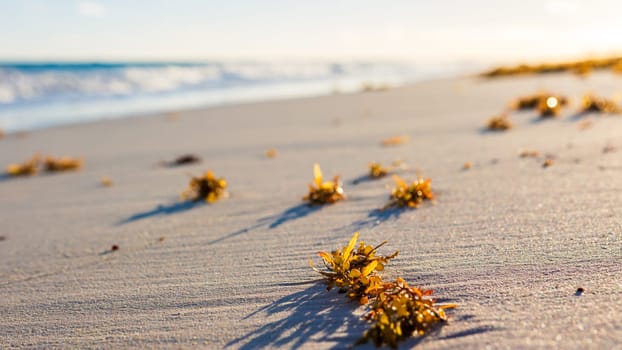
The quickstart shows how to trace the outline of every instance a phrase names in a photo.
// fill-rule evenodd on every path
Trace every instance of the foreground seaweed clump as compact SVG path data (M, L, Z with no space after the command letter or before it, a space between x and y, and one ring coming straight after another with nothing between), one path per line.
M315 269L311 261L311 267L325 277L328 285L328 290L336 286L350 298L359 300L362 305L368 305L370 310L364 318L373 324L355 344L363 344L371 341L377 346L387 345L393 348L397 348L399 342L411 336L423 336L434 327L448 321L444 310L457 307L453 304L437 305L435 300L430 297L434 292L430 290L422 290L408 285L406 281L399 277L393 282L384 282L377 272L384 270L384 265L397 255L398 251L388 256L375 256L376 252L386 241L374 247L361 242L359 248L355 250L358 235L358 231L353 236L347 246L330 254L323 252L318 252L324 263L326 270Z
M392 175L396 183L396 187L392 191L390 198L390 202L384 208L395 207L401 208L403 207L416 208L425 200L433 200L435 197L431 187L431 179L427 179L419 178L410 184L406 183L403 179L396 175Z
M227 181L223 178L216 178L214 174L210 171L206 171L202 176L192 178L187 189L182 193L181 197L183 200L198 201L204 200L208 203L213 203L226 195Z
M56 158L49 156L45 160L43 165L46 172L55 172L70 171L79 170L82 166L82 160L77 158L65 157Z
M381 291L372 303L370 312L366 315L366 319L373 322L373 325L356 344L363 344L371 340L378 347L385 345L394 348L398 348L398 342L406 339L411 336L422 336L436 325L448 321L444 309L456 308L456 304L436 305L436 300L431 298L433 290L421 290L414 287L410 287L406 281L399 277L394 282L384 283L379 287Z
M15 177L20 176L28 176L33 175L37 173L40 162L40 155L34 155L31 159L19 164L9 164L6 169L7 175Z
M503 114L490 118L487 124L487 129L493 131L505 131L510 129L514 126L513 125L509 118L507 114Z
M316 163L314 166L314 182L309 185L309 193L302 199L309 201L309 203L313 205L332 204L338 201L345 199L345 195L338 176L334 176L333 181L328 181L324 182L320 166Z
M583 97L582 102L582 113L588 113L592 112L601 113L615 114L621 112L621 108L615 101L600 97L598 97L592 94L588 94Z
M384 265L388 264L390 259L392 259L399 254L399 250L388 256L376 256L376 250L388 242L385 241L375 247L365 244L365 242L360 242L359 247L355 249L359 233L355 232L348 245L340 250L336 250L331 253L321 252L318 253L322 259L327 270L325 271L315 268L311 262L310 262L313 269L326 277L327 283L327 291L336 286L342 291L346 292L348 297L359 300L362 305L367 304L369 295L368 290L377 288L381 281L379 277L374 274L374 271L380 271L384 270Z

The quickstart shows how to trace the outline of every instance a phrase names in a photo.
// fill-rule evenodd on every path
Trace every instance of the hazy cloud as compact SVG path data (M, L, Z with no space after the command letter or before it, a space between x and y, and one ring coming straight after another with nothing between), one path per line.
M105 6L100 3L92 1L80 1L77 5L78 12L81 16L88 17L102 17L106 14L106 10Z

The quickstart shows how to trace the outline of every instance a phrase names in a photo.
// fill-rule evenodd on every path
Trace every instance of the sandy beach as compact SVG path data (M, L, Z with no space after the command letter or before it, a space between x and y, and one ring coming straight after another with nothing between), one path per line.
M308 264L309 257L318 263L317 250L329 251L345 245L356 230L367 243L389 242L380 252L401 251L383 274L388 277L400 276L417 286L434 290L439 301L459 304L457 309L448 311L450 322L428 336L407 340L402 348L443 349L541 348L622 349L622 141L622 116L576 116L579 99L587 90L609 97L620 93L620 78L608 73L596 73L584 80L568 74L486 80L472 77L423 82L386 91L338 95L216 107L180 112L177 119L165 114L72 125L7 136L0 140L0 165L23 161L35 153L83 157L84 168L76 173L0 179L0 319L0 348L160 348L251 349L268 348L337 349L350 347L369 326L361 318L365 309L335 291L328 292ZM399 158L410 166L399 175L410 181L418 174L431 178L437 201L414 209L379 215L374 211L386 204L393 182L391 178L351 183L366 174L371 160L387 164ZM558 119L540 120L534 111L510 113L516 127L506 132L483 132L487 118L505 110L510 99L544 89L567 95L572 102ZM230 197L210 205L181 203L179 197L191 176L209 169L228 180ZM301 203L317 161L327 177L342 175L347 201L311 210ZM189 152L204 158L202 163L169 169L158 164ZM409 136L408 144L382 148L381 140L396 135ZM541 158L519 158L523 150L539 150ZM542 167L544 155L555 159L551 167ZM115 183L109 188L99 184L105 175ZM270 160L264 153L272 147L279 153Z

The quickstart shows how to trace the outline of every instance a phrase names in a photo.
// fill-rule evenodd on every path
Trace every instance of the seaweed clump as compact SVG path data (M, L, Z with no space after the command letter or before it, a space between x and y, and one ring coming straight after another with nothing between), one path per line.
M588 113L593 112L600 113L613 114L620 113L621 111L620 107L615 101L600 97L598 97L592 94L588 94L583 97L582 102L582 113Z
M227 181L223 178L217 178L212 172L208 170L201 176L192 178L186 190L181 195L182 200L197 201L205 200L208 203L212 203L226 196Z
M554 117L560 116L561 108L562 104L559 98L554 96L550 96L545 99L541 99L538 104L537 109L541 118Z
M396 207L401 208L405 207L412 208L417 208L425 200L433 200L435 196L431 188L431 179L418 178L415 182L414 180L410 185L397 175L393 175L394 181L396 182L396 186L392 191L390 198L390 201L384 208Z
M276 157L277 155L277 150L273 148L271 148L267 150L265 154L266 158L270 158L271 159Z
M375 179L383 178L384 177L388 175L392 169L383 167L380 163L375 162L371 162L369 165L369 177Z
M308 201L312 205L332 204L344 199L345 199L345 194L340 182L339 176L335 176L332 181L328 181L324 182L320 166L316 163L314 166L314 182L309 185L309 192L303 199Z
M444 309L456 308L455 304L436 305L436 300L431 297L433 290L421 290L415 287L410 287L404 279L398 277L395 282L385 283L378 287L379 291L371 306L371 311L364 317L373 323L372 327L364 333L363 337L357 341L357 344L363 344L371 341L378 347L386 345L396 349L400 340L401 342L411 336L423 336L430 330L439 324L447 322L447 318Z
M321 270L314 267L312 261L310 261L311 267L326 278L327 286L327 290L331 290L334 287L338 287L340 291L346 293L349 298L357 300L363 305L367 304L370 296L376 296L369 291L376 290L381 282L380 277L375 274L375 271L380 271L384 270L384 266L392 259L398 255L399 251L387 256L376 255L376 251L386 243L385 241L374 247L363 242L355 249L358 240L359 232L355 232L348 245L340 250L336 250L330 253L320 251L318 254L323 260L326 270Z
M554 73L561 72L571 72L580 76L584 77L590 74L592 70L605 69L615 70L619 66L622 61L622 57L606 57L565 62L549 63L535 64L531 65L523 64L515 66L504 66L495 68L480 75L486 78L492 78L506 76Z
M111 178L105 176L103 176L100 182L103 187L110 187L114 184Z
M407 136L403 136L397 135L385 139L381 141L381 145L385 147L397 146L402 145L408 143L409 139L409 137Z
M509 118L507 114L502 114L489 119L489 120L487 124L487 129L493 131L505 131L510 129L514 126L513 125Z
M552 97L556 98L560 106L564 106L568 104L568 99L564 96L552 94L545 91L529 95L523 96L518 98L510 103L510 108L517 110L523 110L536 109L540 105L542 101L546 101L548 98Z
M32 158L22 163L16 163L7 165L6 171L7 175L14 177L35 175L38 171L38 169L40 162L40 156L35 154Z
M387 345L393 348L397 348L399 342L411 336L423 336L434 327L442 324L448 321L444 309L456 308L456 304L437 305L435 299L431 298L433 290L422 290L409 286L405 280L399 277L393 282L384 282L378 272L383 271L386 264L397 255L398 251L388 256L376 256L376 250L387 242L383 242L375 247L361 242L357 250L355 248L359 232L355 232L347 246L330 254L325 252L318 252L324 263L326 270L316 269L310 261L311 267L325 277L329 290L336 286L350 298L358 300L362 305L368 305L369 311L364 318L373 324L355 344L359 345L371 341L377 346Z
M45 160L43 165L45 172L57 172L72 171L79 170L82 166L82 160L77 158L65 157L56 158L49 156Z

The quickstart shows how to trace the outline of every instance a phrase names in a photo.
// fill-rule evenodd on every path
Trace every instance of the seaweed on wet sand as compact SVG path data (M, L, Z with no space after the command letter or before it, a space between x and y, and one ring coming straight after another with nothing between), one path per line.
M506 114L503 114L492 117L490 120L489 118L487 125L487 129L493 131L505 131L510 129L514 126L513 125L509 118L510 117Z
M383 271L385 266L392 259L398 255L399 250L388 256L376 255L378 249L387 243L386 241L374 246L368 245L364 242L360 242L356 248L359 233L355 232L347 246L329 253L320 251L318 254L323 260L325 269L319 269L314 267L311 260L310 264L313 269L325 277L327 285L327 290L337 287L350 298L357 300L364 305L369 301L369 297L374 296L367 291L377 287L381 280L374 271Z
M422 290L418 288L409 286L405 280L399 277L394 282L382 283L377 287L377 295L371 305L371 311L364 317L369 321L373 322L371 328L367 330L357 344L363 344L371 341L378 347L385 345L397 349L399 342L413 336L424 336L432 329L441 324L446 323L448 319L445 310L454 308L458 305L452 304L437 305L436 300L432 298L433 290Z
M602 58L591 58L574 61L546 63L532 64L522 64L515 66L504 66L495 68L481 74L484 78L494 78L496 77L535 74L541 74L561 72L570 72L578 75L582 77L587 77L593 70L602 69L610 69L617 72L622 61L622 57L606 57Z
M521 96L510 103L510 106L512 109L519 110L536 109L540 105L542 101L545 101L551 97L556 98L560 106L564 106L568 104L568 100L565 96L557 95L544 91L529 95Z
M550 96L545 99L540 100L538 104L537 109L541 118L554 117L560 116L561 108L562 104L560 101L560 99L554 96Z
M397 135L381 140L381 145L385 147L389 147L402 145L408 143L409 139L409 137L405 135Z
M339 176L335 176L332 181L323 181L323 175L320 166L316 163L314 166L314 182L309 185L309 192L303 199L307 201L312 205L332 204L344 199L345 199L345 194L340 182Z
M6 174L13 177L24 176L28 176L33 175L37 173L40 162L40 156L35 154L32 158L22 163L17 163L9 164L6 169Z
M265 154L266 158L267 158L271 159L276 157L277 155L278 154L276 149L272 148L271 148L267 150Z
M554 163L554 159L552 158L548 158L546 159L545 159L542 165L543 168L547 168L552 166Z
M588 113L593 112L597 113L614 114L622 113L622 109L620 107L615 101L601 97L596 96L590 93L583 96L581 107L581 113Z
M377 179L382 178L388 175L392 170L392 168L387 168L382 166L380 163L376 162L370 162L369 165L369 177L373 179Z
M426 200L433 200L435 196L431 188L431 179L418 178L418 179L409 184L397 175L393 175L396 186L392 191L390 197L390 201L383 209L394 207L401 208L405 207L410 208L417 208Z
M524 150L518 155L522 158L535 158L539 156L540 156L540 152L537 150Z
M81 169L83 163L81 159L69 157L64 157L56 158L51 156L47 156L43 164L44 171L49 172L56 172L75 171Z
M377 347L386 345L394 348L398 347L399 342L413 336L424 336L432 329L447 322L448 318L445 313L446 309L456 308L456 304L437 304L436 300L432 298L433 291L412 287L400 276L395 281L385 282L379 274L391 260L399 254L398 250L389 256L376 255L378 249L384 245L386 241L374 246L361 242L356 249L359 232L355 232L347 246L329 253L323 252L318 252L324 263L324 269L315 268L310 260L310 266L324 277L328 290L337 287L351 299L358 300L361 305L366 305L367 311L365 318L372 325L354 345L359 345L372 341Z
M105 176L103 178L102 176L101 182L100 182L103 187L109 187L113 185L113 182L109 177Z
M212 173L214 172L208 170L202 175L191 179L187 189L181 194L181 200L200 201L204 200L208 203L212 203L226 196L227 192L226 193L227 181L223 178L218 178Z

